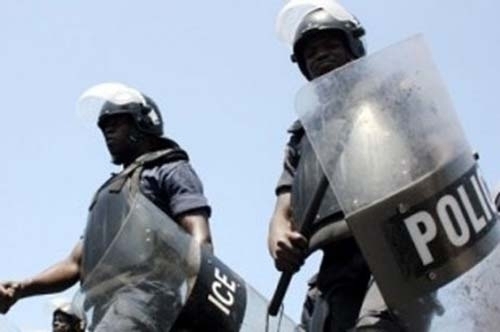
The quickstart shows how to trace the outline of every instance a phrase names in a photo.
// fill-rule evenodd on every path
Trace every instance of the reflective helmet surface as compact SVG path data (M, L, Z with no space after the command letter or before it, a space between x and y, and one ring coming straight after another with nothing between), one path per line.
M302 20L298 26L295 33L293 47L292 61L297 62L302 73L308 78L311 78L305 67L303 54L305 45L309 39L316 35L330 32L341 35L345 44L355 58L360 58L366 54L365 46L361 37L365 35L365 30L355 18L337 17L332 13L322 8L317 8L306 15Z
M70 303L65 303L61 305L60 305L54 310L54 314L59 312L68 315L72 316L76 316L75 313L72 308Z
M133 119L138 128L141 132L161 137L163 134L163 122L161 114L158 107L151 98L136 89L121 83L102 83L91 87L84 92L80 97L77 104L78 112L85 118L90 117L94 119L97 117L97 123L100 127L103 119L109 116L120 114L129 114Z
M77 315L75 311L73 309L70 303L64 303L56 308L53 313L54 320L56 316L56 315L61 314L67 318L65 319L69 319L70 324L72 324L72 327L79 331L81 330L83 331L85 327L85 323L83 319Z
M98 125L100 126L103 119L109 116L117 114L130 114L138 128L141 132L158 136L163 136L163 123L160 111L157 106L151 98L139 92L142 96L143 101L133 101L122 104L114 101L108 101L104 103L98 117Z

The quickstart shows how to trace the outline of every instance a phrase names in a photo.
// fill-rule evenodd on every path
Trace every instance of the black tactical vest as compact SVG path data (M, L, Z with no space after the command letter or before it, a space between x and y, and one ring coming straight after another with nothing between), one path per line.
M179 148L173 148L144 154L121 172L109 179L96 193L89 208L89 213L84 238L81 278L83 285L86 278L105 257L108 249L126 222L134 222L133 218L162 218L172 220L160 208L153 204L144 210L149 215L139 216L131 210L136 204L137 200L150 201L140 191L140 176L144 167L157 164L161 164L188 159L187 154ZM130 252L134 250L134 244L143 245L140 241L145 241L141 233L135 237L131 236L124 251ZM129 267L133 262L126 262Z
M300 155L294 178L292 189L292 203L294 220L299 224L302 220L303 214L308 205L310 200L318 185L323 174L321 166L316 157L313 149L300 123L296 122L290 130L296 134L302 136L296 148ZM327 188L319 209L317 217L313 224L313 230L315 231L325 225L335 221L342 220L344 216L336 197L331 189Z

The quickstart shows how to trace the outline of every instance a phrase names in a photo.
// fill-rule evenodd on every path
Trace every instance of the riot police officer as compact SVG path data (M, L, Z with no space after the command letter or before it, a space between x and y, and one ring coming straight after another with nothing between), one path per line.
M83 332L85 329L85 325L83 320L74 313L69 303L65 303L54 310L53 314L52 323L52 332Z
M114 164L124 166L120 173L114 174L96 193L89 209L89 216L84 236L77 243L69 256L34 277L18 282L5 282L0 285L0 312L5 313L19 299L30 296L61 291L86 278L96 265L123 222L123 215L127 215L136 195L142 195L158 210L157 214L173 220L192 237L194 243L211 249L211 238L208 220L211 210L203 191L202 183L190 164L187 153L173 140L163 136L163 121L159 109L153 100L136 89L117 83L106 83L89 88L81 97L98 96L102 99L97 123L102 133ZM175 293L166 299L157 293L151 283L143 283L131 291L123 287L119 296L114 296L94 310L93 329L111 331L137 330L158 331L163 330L159 316L168 317L168 311L179 305ZM136 188L133 195L131 188ZM125 307L123 298L127 299Z
M367 291L371 273L354 239L351 237L329 244L324 249L324 254L319 273L310 282L310 288L303 312L302 325L308 331L347 331L355 326ZM359 21L353 16L345 12L337 16L331 11L319 7L305 15L296 30L293 43L292 61L296 62L300 70L307 80L312 80L365 55L366 51L362 38L365 32ZM269 250L278 270L286 272L296 272L303 263L308 241L298 232L293 220L294 194L297 174L306 145L305 132L300 122L296 121L288 130L291 136L286 148L283 171L276 188L277 201L270 223L268 239ZM316 227L329 223L340 222L344 216L333 196L327 194L320 206L319 217Z

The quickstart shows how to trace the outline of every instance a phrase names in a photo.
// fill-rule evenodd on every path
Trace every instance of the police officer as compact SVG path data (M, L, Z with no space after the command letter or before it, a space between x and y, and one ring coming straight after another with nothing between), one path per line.
M308 331L314 332L323 331L346 331L355 327L368 286L371 275L370 271L353 237L348 238L328 245L324 248L324 253L319 272L311 281L303 313L302 326ZM337 17L332 13L322 8L317 8L306 15L299 24L294 37L292 60L298 64L300 70L307 80L312 80L365 55L365 46L361 38L365 33L363 27L353 16L345 15ZM269 250L278 270L292 273L297 271L303 264L308 241L297 230L293 220L293 194L296 184L296 178L306 144L305 132L300 122L296 121L289 130L291 136L285 151L284 168L276 188L277 201L270 223L268 238ZM343 219L343 214L336 204L335 197L324 198L320 208L321 224L338 222Z
M0 312L5 313L19 299L30 296L61 291L84 279L95 266L116 233L102 234L114 229L116 231L124 221L121 217L137 195L143 195L151 205L148 210L157 209L156 214L174 221L191 236L194 243L212 250L211 238L208 220L211 211L206 198L203 193L202 183L190 164L187 153L173 140L163 136L163 122L159 109L152 99L137 90L122 84L117 83L99 85L87 91L112 91L111 97L106 97L99 114L98 125L101 130L113 163L123 167L122 171L113 175L96 193L89 210L89 216L84 236L77 243L67 258L31 278L18 282L6 282L0 285ZM160 316L167 318L169 311L179 305L175 293L168 298L158 293L153 283L144 283L132 290L123 289L120 295L103 304L106 310L94 310L93 324L100 322L90 328L102 331L122 331L129 330L162 331ZM128 188L139 188L131 194L133 190ZM123 298L127 299L125 307Z
M82 332L85 330L85 326L84 321L73 312L70 304L67 303L60 306L53 311L52 328L52 332Z

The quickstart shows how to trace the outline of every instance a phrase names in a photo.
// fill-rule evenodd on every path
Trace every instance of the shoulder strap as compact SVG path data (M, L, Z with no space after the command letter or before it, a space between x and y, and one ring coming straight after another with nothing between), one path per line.
M142 167L146 165L154 164L159 162L162 163L166 163L180 160L184 160L188 161L189 158L186 152L180 148L171 148L148 153L143 155L136 160L134 163L139 165L135 167Z
M108 187L109 193L119 193L129 179L132 180L130 189L131 189L132 194L135 194L139 188L139 178L143 168L146 166L150 166L156 164L160 164L183 160L189 161L189 158L186 152L180 148L176 147L147 153L139 157L135 161L122 171L109 179L100 187L94 195L90 205L89 210L93 207L97 199L99 192Z
M144 167L148 166L148 167L161 164L169 163L182 160L188 161L189 159L187 153L183 150L179 148L173 148L169 149L161 150L146 154L142 156L136 160L137 164L128 174L127 172L126 178L123 185L127 179L130 178L130 190L132 195L135 195L139 190L140 176Z

